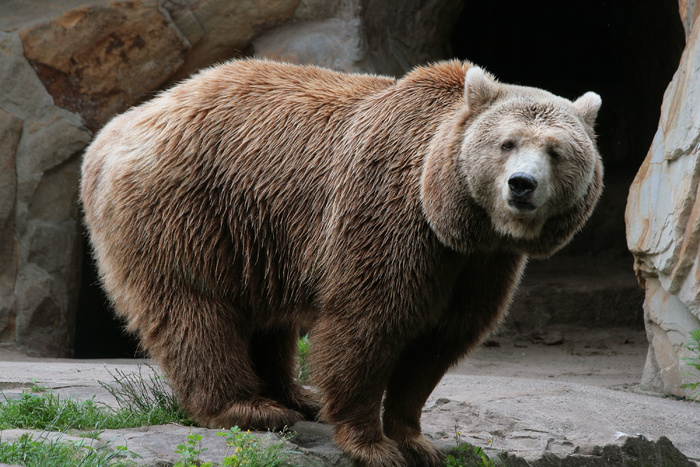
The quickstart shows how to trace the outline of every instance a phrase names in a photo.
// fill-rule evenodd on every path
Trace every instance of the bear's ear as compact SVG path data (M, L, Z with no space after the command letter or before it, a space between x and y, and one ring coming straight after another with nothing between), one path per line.
M481 68L473 66L467 70L465 78L465 89L464 91L465 99L470 110L473 112L477 111L495 99L498 93L498 85L491 77L487 76Z
M589 126L593 127L599 110L602 104L601 96L593 92L588 92L573 102L573 106L583 121Z

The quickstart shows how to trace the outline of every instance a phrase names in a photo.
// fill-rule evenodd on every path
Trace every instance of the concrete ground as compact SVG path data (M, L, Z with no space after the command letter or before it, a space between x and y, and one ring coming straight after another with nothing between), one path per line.
M696 463L700 461L700 404L645 392L638 386L646 354L646 344L643 332L616 330L597 332L562 330L558 345L544 345L539 341L498 337L450 372L436 389L426 405L423 416L423 431L440 445L454 441L455 436L483 447L489 452L507 451L530 461L551 453L562 458L570 455L589 456L601 450L597 446L619 443L630 437L643 436L651 441L666 436L680 452ZM19 392L33 383L48 387L63 397L85 398L94 397L111 405L115 402L98 381L110 382L116 370L128 373L137 371L137 360L80 360L28 358L16 352L0 349L0 390L7 394ZM107 434L114 438L123 437L129 448L165 462L174 462L173 446L183 441L189 428L169 426ZM323 442L312 442L315 459L325 459L323 465L347 465L330 441L330 429L323 424L308 423L299 427L300 440L308 438L304 433L311 433ZM0 433L3 440L9 440L18 434L15 429ZM162 448L156 448L159 432L167 439L159 441Z

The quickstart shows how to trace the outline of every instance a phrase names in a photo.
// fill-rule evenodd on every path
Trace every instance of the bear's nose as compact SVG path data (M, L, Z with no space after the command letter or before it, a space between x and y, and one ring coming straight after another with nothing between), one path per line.
M523 197L531 193L537 188L538 184L537 180L531 175L521 172L516 172L509 178L508 183L511 192L517 197Z

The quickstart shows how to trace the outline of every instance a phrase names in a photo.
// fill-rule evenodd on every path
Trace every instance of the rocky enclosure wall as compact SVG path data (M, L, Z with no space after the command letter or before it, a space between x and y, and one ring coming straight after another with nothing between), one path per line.
M82 251L80 217L77 200L81 154L94 135L110 118L158 90L204 67L235 56L256 55L302 63L313 63L345 71L403 72L417 63L446 57L448 31L441 35L435 31L451 21L461 2L446 0L404 2L413 9L402 14L401 18L413 18L412 22L385 21L379 29L362 12L372 12L372 18L388 18L395 10L387 0L144 0L122 1L94 0L12 0L0 2L0 345L18 345L33 355L62 357L72 355ZM364 31L373 27L376 33L368 37Z
M416 64L450 56L450 30L464 4L462 0L410 0L399 4L385 0L136 0L120 2L104 0L11 0L0 2L0 345L19 345L32 355L72 356L82 257L82 236L77 196L81 153L99 128L114 115L202 67L236 56L251 55L302 63L313 63L344 71L364 71L399 75ZM698 252L700 237L699 163L700 48L697 18L700 6L695 0L678 1L688 44L680 67L664 98L663 114L654 143L630 191L627 209L628 243L636 257L638 278L646 288L645 317L651 347L643 380L648 386L681 395L683 346L689 330L700 327Z
M680 8L687 37L687 44L678 69L664 96L659 126L650 150L630 189L626 213L628 247L635 257L635 272L646 293L644 308L645 325L650 346L641 384L652 389L681 396L691 396L690 389L682 389L680 384L697 382L698 375L685 375L689 370L681 358L692 356L684 346L688 341L690 331L700 328L700 80L700 3L681 1Z

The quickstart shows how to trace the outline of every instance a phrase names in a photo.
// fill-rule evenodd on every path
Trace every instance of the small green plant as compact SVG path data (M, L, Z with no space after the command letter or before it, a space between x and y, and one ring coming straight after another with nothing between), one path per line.
M32 383L29 387L25 392L36 393L43 393L48 391L49 390L45 387L38 384L36 379L32 379Z
M281 435L283 439L279 442L265 448L261 444L257 437L249 431L245 432L241 431L236 425L229 430L217 433L217 435L225 438L228 446L227 454L223 461L222 465L228 467L238 467L242 466L253 467L280 467L288 465L286 458L286 453L282 450L284 446L284 440L289 438L290 436L284 432Z
M690 340L685 346L693 355L692 357L684 358L683 359L686 365L693 367L700 374L700 329L695 330L690 332ZM681 385L681 388L693 390L698 392L691 394L691 400L700 401L700 385L700 381L693 383L686 383ZM693 373L687 372L683 374L700 377L700 375L693 375Z
M304 383L308 381L310 374L309 354L310 346L308 334L306 334L297 341L297 367L298 369L297 378L300 383Z
M455 448L453 448L451 453L446 456L443 465L449 467L495 467L494 463L480 447L469 444L461 439L461 434L455 426L455 433L454 438L458 444Z
M288 466L286 453L282 450L284 446L284 440L289 438L289 435L283 433L281 441L265 448L256 435L248 431L244 432L236 426L229 430L218 432L217 436L225 437L228 448L221 465L225 467L279 467ZM173 467L210 467L215 464L211 462L202 463L200 456L207 448L200 447L201 435L190 433L186 442L177 446L175 452L181 456L181 460Z
M212 466L212 462L202 463L200 460L200 454L208 449L198 446L203 436L191 433L188 436L188 440L183 444L179 444L175 452L181 455L182 459L176 463L174 467L208 467Z

